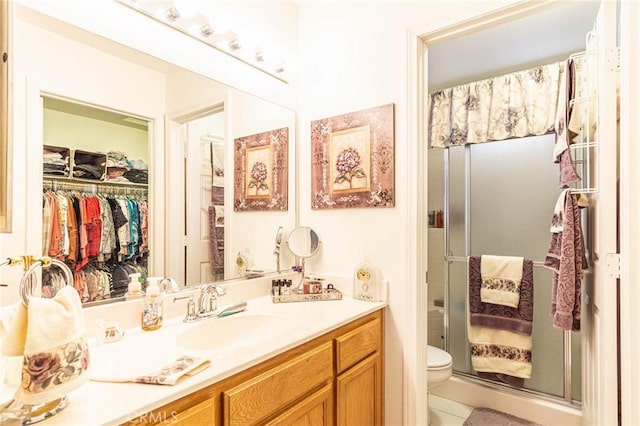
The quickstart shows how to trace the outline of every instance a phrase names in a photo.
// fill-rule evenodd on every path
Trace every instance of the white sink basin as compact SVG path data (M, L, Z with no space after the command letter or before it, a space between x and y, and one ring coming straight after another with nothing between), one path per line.
M178 335L176 341L179 346L194 350L209 350L237 344L241 342L255 343L258 337L265 338L278 332L289 320L284 316L265 314L238 314L227 317L207 319Z

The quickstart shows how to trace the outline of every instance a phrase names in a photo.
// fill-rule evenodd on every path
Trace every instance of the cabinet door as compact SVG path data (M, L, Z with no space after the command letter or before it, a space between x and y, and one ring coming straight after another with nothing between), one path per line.
M382 373L380 353L376 353L336 378L336 401L337 425L352 426L367 426L382 425Z
M267 423L266 426L286 425L289 426L329 426L333 425L333 411L332 396L333 390L331 384L327 384L317 392L302 401L273 420Z

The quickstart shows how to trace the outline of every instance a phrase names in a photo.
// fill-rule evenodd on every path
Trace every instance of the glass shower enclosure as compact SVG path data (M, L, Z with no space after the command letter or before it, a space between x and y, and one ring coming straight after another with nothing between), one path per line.
M454 371L457 375L479 380L472 367L467 332L467 256L484 254L525 257L537 262L544 262L551 237L549 229L554 206L561 190L558 186L558 165L553 163L552 154L555 135L545 135L463 146L452 146L442 152L444 168L434 168L434 172L445 176L429 176L429 181L444 185L439 190L444 198L445 224L442 253L445 303L443 336L446 350L452 355ZM534 306L532 362L532 378L525 380L524 391L565 401L570 404L579 403L581 392L581 341L579 332L563 331L552 327L551 302L552 272L542 267L534 267ZM429 243L442 244L429 238ZM494 386L509 386L495 382Z

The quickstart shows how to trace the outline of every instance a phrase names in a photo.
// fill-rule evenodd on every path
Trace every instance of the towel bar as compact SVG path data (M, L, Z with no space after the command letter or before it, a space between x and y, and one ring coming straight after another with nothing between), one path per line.
M28 297L34 294L35 287L38 282L37 278L32 275L38 267L46 267L55 266L63 272L65 279L65 285L73 285L73 277L72 272L66 264L59 260L50 258L45 256L35 261L26 271L21 279L19 291L24 304L28 306Z
M452 262L465 262L465 264L468 260L468 258L463 256L445 256L445 261ZM545 267L545 265L543 261L533 261L533 266L536 267Z

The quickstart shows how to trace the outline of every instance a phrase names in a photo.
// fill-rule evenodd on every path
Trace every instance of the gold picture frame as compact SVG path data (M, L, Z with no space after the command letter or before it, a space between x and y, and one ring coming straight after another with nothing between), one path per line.
M11 232L10 201L11 196L9 184L10 174L9 119L9 69L8 65L9 55L9 1L0 1L0 232Z
M289 128L287 127L234 139L234 211L238 212L247 211L286 211L288 207L288 148Z

